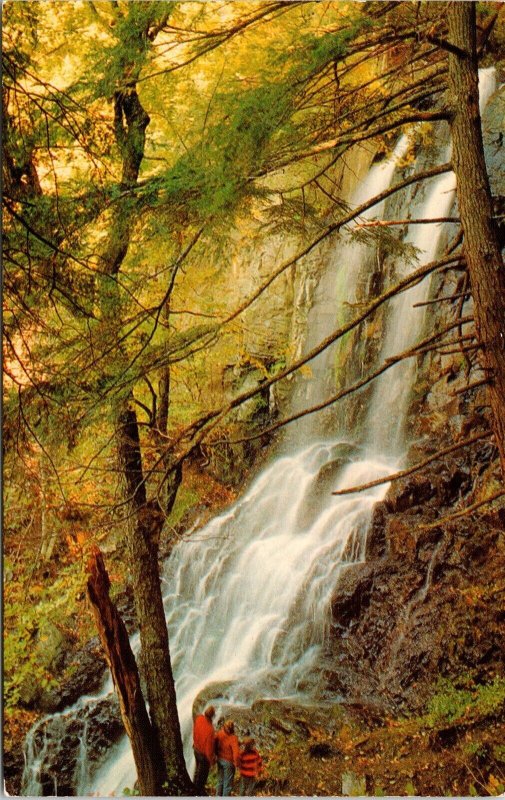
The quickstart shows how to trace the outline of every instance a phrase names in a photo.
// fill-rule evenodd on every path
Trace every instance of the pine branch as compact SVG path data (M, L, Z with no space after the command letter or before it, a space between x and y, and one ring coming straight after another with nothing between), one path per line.
M447 523L468 515L482 506L487 505L504 496L505 496L505 489L501 489L491 495L483 500L475 503L453 514L446 515L434 523L418 526L417 530L426 530L435 529Z
M400 480L422 470L426 466L450 453L468 446L475 442L492 435L492 431L488 430L438 451L431 456L419 462L412 467L392 474L385 478L377 479L361 485L332 492L332 495L339 496L356 493L384 484Z
M281 264L246 301L224 320L223 325L232 321L241 314L260 297L267 288L284 272L313 250L319 244L330 235L337 231L363 213L392 195L415 182L423 180L451 171L452 167L451 162L412 175L380 193L349 212L330 225L306 247L301 251Z
M245 437L229 440L220 440L210 443L210 447L220 444L235 444L248 442L273 433L277 430L312 413L316 413L329 407L344 398L358 391L363 388L396 364L410 357L416 357L424 351L422 347L431 343L441 336L460 325L459 320L440 331L424 339L413 348L388 359L374 372L350 386L343 389L325 401L305 409L279 421L258 433ZM468 317L463 321L468 322L473 321L473 317Z

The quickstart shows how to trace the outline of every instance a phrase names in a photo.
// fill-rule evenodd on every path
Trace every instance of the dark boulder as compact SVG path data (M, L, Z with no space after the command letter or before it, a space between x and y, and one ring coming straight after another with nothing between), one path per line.
M367 563L358 563L347 566L342 572L335 595L332 600L332 620L335 627L342 630L351 628L362 617L369 605L375 573L375 565Z
M106 668L106 662L98 637L94 637L80 650L76 652L69 652L66 659L65 672L68 676L59 686L49 692L44 693L40 700L39 705L44 712L49 713L60 711L76 702L81 695L93 693L99 690Z
M424 503L432 498L436 491L429 478L423 476L415 475L404 481L393 484L388 494L385 504L388 512L393 513L401 512Z

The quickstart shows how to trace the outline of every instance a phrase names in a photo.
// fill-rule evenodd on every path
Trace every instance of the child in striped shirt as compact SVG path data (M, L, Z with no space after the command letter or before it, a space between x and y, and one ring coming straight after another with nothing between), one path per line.
M247 737L242 741L243 748L240 753L239 759L240 781L240 796L253 796L256 783L262 769L262 759L255 747L255 740L251 737Z

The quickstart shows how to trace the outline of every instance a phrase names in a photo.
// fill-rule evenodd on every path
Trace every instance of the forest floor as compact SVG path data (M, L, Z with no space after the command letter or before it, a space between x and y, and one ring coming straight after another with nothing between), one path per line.
M359 795L376 796L493 796L505 792L505 720L502 706L491 713L478 713L469 708L457 720L436 722L428 716L393 719L364 706L338 705L313 707L261 701L253 706L252 711L228 709L226 714L236 719L236 727L243 736L249 731L255 738L265 764L264 774L257 786L256 795L303 796ZM210 793L215 779L211 774Z

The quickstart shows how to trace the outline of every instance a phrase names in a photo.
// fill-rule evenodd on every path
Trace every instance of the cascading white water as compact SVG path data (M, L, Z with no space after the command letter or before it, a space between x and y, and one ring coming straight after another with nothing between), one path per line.
M308 316L305 349L306 353L355 313L353 307L358 300L358 287L371 259L375 257L373 247L352 237L357 225L355 221L342 232L328 258L328 262L315 291L313 304ZM293 405L297 412L321 401L326 394L334 394L336 379L336 365L345 357L342 353L342 340L338 340L310 362L309 371L310 377L295 394ZM357 209L389 186L398 164L408 150L409 137L405 135L400 137L392 156L372 166L364 180L358 184L352 199L352 206ZM299 441L303 437L320 436L320 427L317 419L311 416L295 429L294 437ZM384 210L384 200L361 214L360 222L376 218L381 218ZM341 427L343 434L350 427L345 423Z
M188 764L193 700L213 683L217 700L224 697L227 703L246 704L258 696L283 697L310 693L313 674L329 622L330 601L340 572L347 564L363 559L367 530L373 506L387 492L387 485L346 497L333 498L330 491L388 476L395 469L404 449L402 438L413 372L409 365L402 364L392 380L390 371L373 392L367 415L365 449L353 450L353 442L364 438L341 424L338 440L321 442L314 429L312 441L299 442L297 451L283 452L265 468L241 498L234 505L174 549L162 579L167 587L165 601L182 731L187 745ZM86 765L81 764L76 793L108 795L133 786L136 775L127 737L110 750L105 764L89 779ZM424 319L412 305L421 300L427 290L423 285L404 294L391 308L386 319L386 337L381 357L409 348ZM325 285L338 293L338 302L354 302L360 259L370 256L367 247L354 243L340 248L334 262L330 261ZM406 139L401 138L392 157L372 168L353 201L357 205L388 187L399 156L405 151ZM435 180L413 216L429 218L446 214L453 201L452 175ZM426 263L436 255L438 240L431 224L409 231L408 240L419 248L419 263ZM22 794L40 794L36 765L42 754L34 750L27 766ZM318 323L316 334L320 340L335 328L335 317L329 312ZM485 94L491 94L492 76L486 75ZM375 206L370 215L383 212ZM318 370L312 385L318 387Z
M404 430L411 389L415 377L416 361L411 358L392 367L377 380L368 414L367 429L370 433L368 444L373 450L396 457L400 457L404 449ZM390 318L396 323L388 325L381 352L381 361L410 349L415 345L424 324L425 308L420 306L429 296L430 280L424 280L391 300ZM418 200L411 206L412 218L428 219L448 216L454 203L456 186L455 175L451 172L430 180L426 199ZM420 264L426 264L433 260L437 253L444 223L410 225L404 241L416 248ZM408 274L409 270L401 261L395 276L399 279ZM450 148L446 148L442 161L447 161L450 156Z
M374 452L399 457L404 450L404 429L410 397L410 388L415 380L416 364L413 358L395 365L376 381L373 398L370 404L366 428L370 432L368 444ZM391 300L390 320L382 346L381 359L386 359L413 347L424 324L425 308L422 304L427 300L431 281L423 280ZM409 210L411 218L425 219L448 217L455 203L456 181L453 171L424 182L423 190ZM428 263L436 258L445 223L410 225L404 241L416 248L420 265ZM496 86L495 69L491 68L479 70L479 106L482 113ZM400 261L397 265L396 278L401 278L409 272L408 266ZM441 158L442 164L451 160L451 145L444 148Z
M285 697L310 691L309 678L324 642L331 598L341 568L364 557L364 548L372 507L387 491L387 485L347 498L330 498L330 491L387 476L393 467L375 455L363 460L350 458L349 445L353 431L336 441L322 442L317 438L294 453L283 453L264 470L240 500L175 550L164 575L170 588L165 599L181 725L189 762L193 702L201 690L215 684L217 701L225 691L226 703L245 704L257 697ZM347 293L338 297L338 302L354 301L359 262L367 254L367 247L353 242L340 247L337 270L333 261L328 266L329 282ZM123 741L92 782L91 791L108 794L134 782L135 774L128 746ZM356 206L389 187L397 162L408 146L407 138L402 136L392 157L373 167L353 198ZM316 336L322 339L335 328L337 311L337 296L333 296L335 312L318 321ZM315 371L312 387L324 382L324 370ZM321 494L320 481L325 474L325 490ZM314 343L309 336L307 349Z

